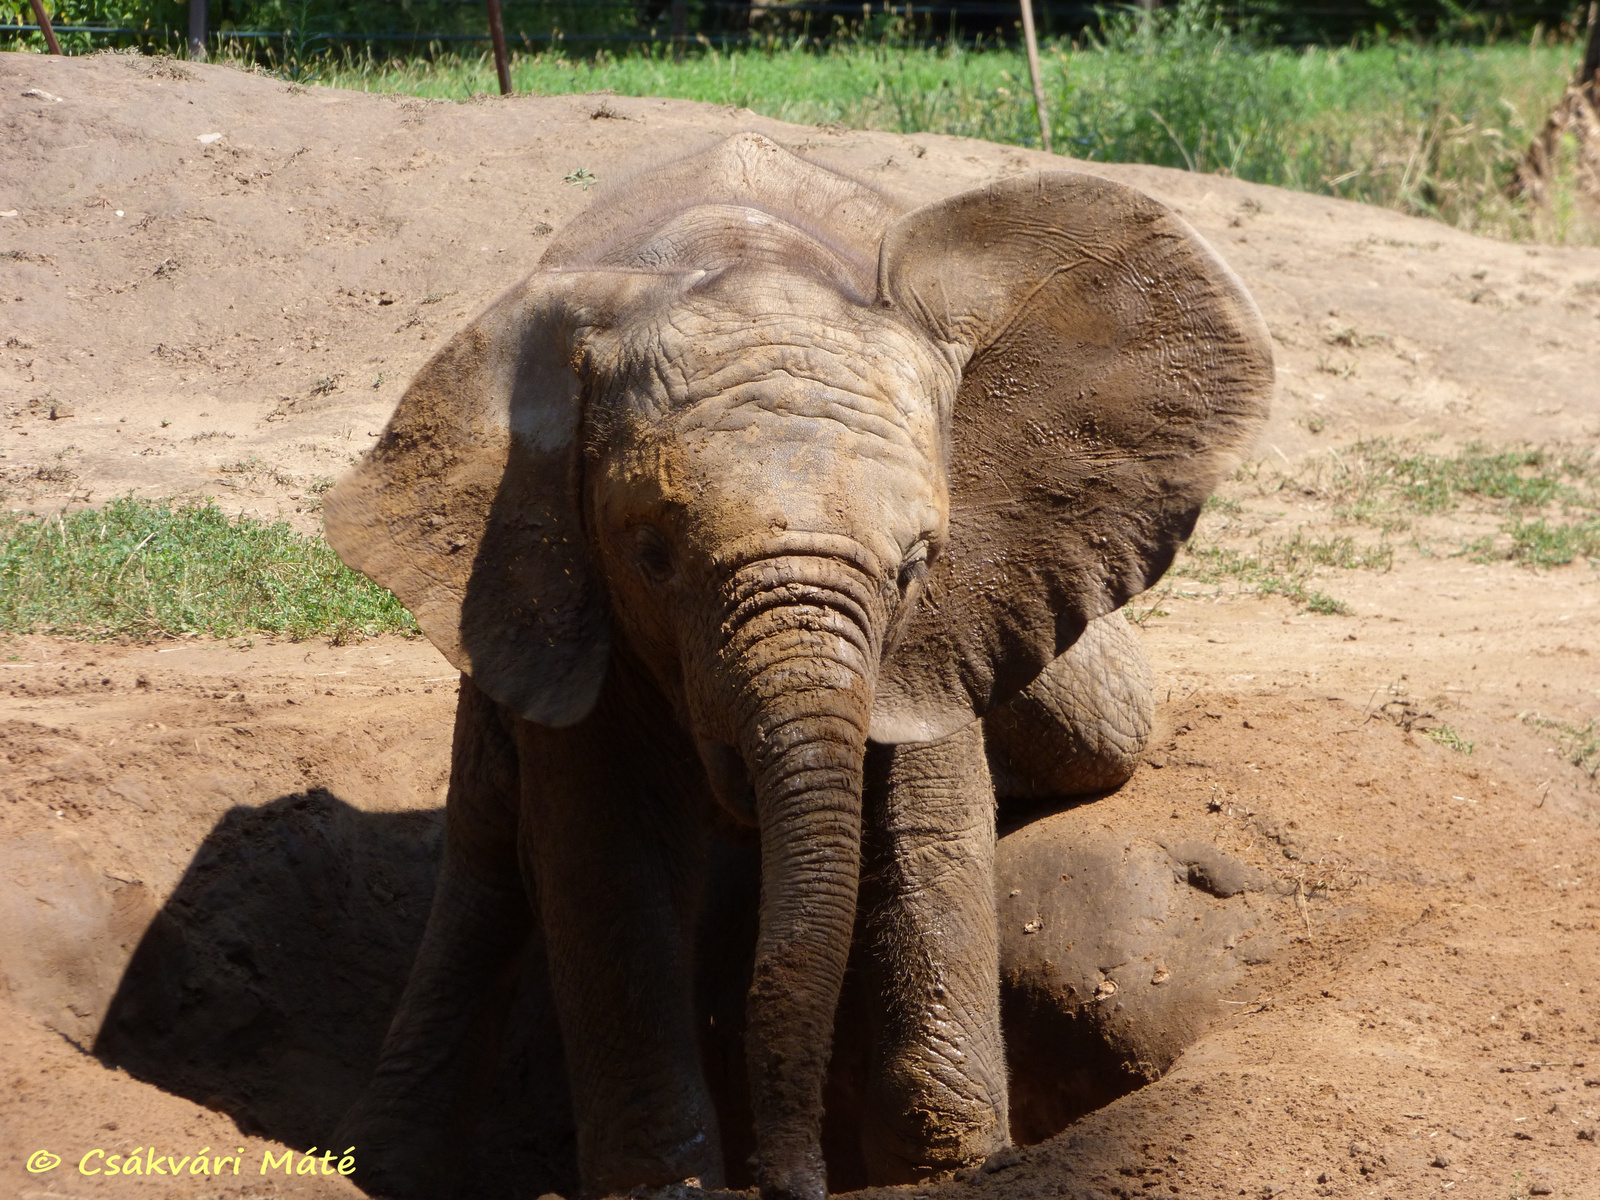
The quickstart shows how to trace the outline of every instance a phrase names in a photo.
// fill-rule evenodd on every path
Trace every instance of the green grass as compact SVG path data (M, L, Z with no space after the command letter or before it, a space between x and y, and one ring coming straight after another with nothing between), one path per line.
M1350 534L1317 539L1299 528L1289 539L1262 539L1255 552L1191 541L1169 573L1213 585L1233 580L1260 594L1281 595L1301 609L1324 615L1349 615L1346 603L1308 585L1321 568L1389 571L1393 565L1393 549L1386 543L1362 545ZM1235 502L1230 509L1224 502L1214 508L1237 516L1243 508Z
M1600 461L1590 452L1559 453L1542 447L1489 448L1472 443L1446 455L1433 452L1421 443L1382 439L1358 442L1331 460L1328 486L1340 496L1339 515L1364 523L1380 523L1396 512L1425 515L1452 512L1467 500L1498 502L1515 510L1538 509L1554 504L1600 509Z
M1577 42L1553 42L1539 30L1528 40L1466 45L1398 40L1340 47L1283 48L1224 20L1209 0L1178 0L1144 19L1130 6L1107 7L1100 30L1077 41L1047 41L1042 52L1045 90L1058 152L1100 161L1141 162L1218 173L1395 208L1497 236L1580 242L1600 240L1591 209L1579 200L1577 146L1559 146L1550 208L1536 209L1505 194L1514 169L1574 72L1581 52ZM903 19L886 12L864 24L837 27L825 47L805 36L775 36L739 49L697 45L679 62L662 43L642 43L636 51L578 56L571 47L512 54L511 74L517 92L544 95L608 91L630 96L673 97L744 108L799 124L954 134L1025 146L1040 144L1026 59L1014 49L920 45L908 38ZM498 90L488 51L381 59L369 52L320 52L291 30L280 43L223 46L223 57L253 68L258 50L287 78L360 90L462 100ZM287 28L303 28L306 14L291 0L276 0Z
M1407 525L1407 514L1432 515L1452 512L1471 501L1477 508L1505 514L1498 534L1469 541L1459 552L1477 562L1506 560L1532 567L1559 567L1583 558L1600 564L1600 460L1590 451L1562 453L1539 447L1493 449L1471 444L1452 454L1436 454L1411 443L1373 441L1356 444L1338 460L1333 486L1345 493L1338 515L1391 530Z
M1366 440L1314 460L1295 472L1259 479L1259 467L1246 468L1238 478L1254 481L1263 496L1282 489L1331 501L1336 519L1379 529L1386 535L1415 527L1417 518L1447 515L1465 507L1503 517L1498 534L1469 541L1459 552L1478 561L1507 560L1535 567L1561 566L1583 558L1600 564L1600 456L1590 449L1556 449L1532 446L1494 448L1472 443L1447 453L1436 452L1426 441ZM1333 563L1327 565L1389 566L1389 558L1381 562ZM1350 542L1349 554L1358 554L1352 539L1334 539Z
M1185 546L1169 573L1213 586L1233 582L1260 594L1280 594L1302 609L1323 614L1347 614L1346 604L1311 584L1331 571L1394 569L1396 552L1389 535L1417 527L1417 521L1466 509L1501 517L1499 532L1444 550L1479 562L1504 561L1540 568L1560 567L1583 558L1600 567L1600 456L1590 450L1468 445L1442 454L1428 442L1376 439L1359 442L1284 471L1263 460L1242 465L1220 494L1207 500L1202 534ZM1259 500L1283 496L1298 504L1308 497L1329 508L1335 529L1312 532L1302 525L1288 538L1261 538L1261 526L1244 536L1257 538L1254 548L1241 548L1232 529L1249 526L1263 516L1238 499L1253 490ZM1441 553L1419 533L1411 539L1422 554ZM1213 539L1226 534L1232 546ZM1362 527L1379 531L1376 541Z
M224 638L260 632L297 638L325 635L340 643L357 636L392 632L416 634L415 622L392 595L344 567L321 539L299 534L285 524L227 515L212 501L179 504L123 498L99 510L82 510L49 517L0 513L0 633L41 633L93 639L124 636L145 639L203 634Z
M1292 49L1262 45L1227 25L1202 0L1184 0L1144 26L1130 14L1111 13L1100 36L1083 44L1055 43L1043 49L1046 89L1058 152L1104 161L1145 162L1216 173L1377 204L1504 236L1591 241L1594 233L1571 206L1538 213L1504 196L1513 169L1573 72L1578 46L1537 42L1469 47L1399 43L1361 47ZM513 55L512 76L518 92L546 95L602 91L634 96L675 97L741 107L790 122L969 136L1034 147L1039 137L1025 59L1015 51L923 47L885 38L857 37L820 50L797 41L725 51L705 46L678 63L661 50L580 58L552 52ZM484 55L381 61L373 58L317 59L291 65L297 77L344 88L458 99L496 90L492 62ZM1566 196L1576 163L1568 164L1554 191Z

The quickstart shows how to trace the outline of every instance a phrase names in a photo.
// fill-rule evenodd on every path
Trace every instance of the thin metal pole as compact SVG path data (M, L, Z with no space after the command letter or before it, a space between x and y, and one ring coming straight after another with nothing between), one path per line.
M43 7L42 0L31 0L31 6L39 26L45 38L50 53L56 55L62 55L62 51L56 37L48 17Z
M1029 66L1032 82L1042 146L1046 153L1052 153L1051 136L1046 108L1032 7L1032 0L1021 0L1021 12Z
M505 38L500 0L487 0L490 31L500 91L502 95L512 94L513 90L509 68L508 52Z
M208 0L189 0L189 54L191 59L202 60L207 57L208 35Z

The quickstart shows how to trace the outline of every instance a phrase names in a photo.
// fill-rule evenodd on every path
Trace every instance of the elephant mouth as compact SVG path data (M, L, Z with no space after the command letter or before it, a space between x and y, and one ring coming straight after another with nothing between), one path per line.
M733 745L717 739L699 738L698 749L713 795L719 806L741 824L753 827L757 825L755 792L744 756Z

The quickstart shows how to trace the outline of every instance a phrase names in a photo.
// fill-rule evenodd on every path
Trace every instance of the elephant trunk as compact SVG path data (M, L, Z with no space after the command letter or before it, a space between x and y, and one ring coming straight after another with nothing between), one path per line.
M724 630L727 668L742 754L752 780L762 856L762 894L753 979L748 999L747 1055L763 1200L821 1200L826 1190L820 1147L822 1093L830 1055L834 1018L852 938L859 882L863 758L883 626L882 605L868 575L832 559L771 559L739 573Z

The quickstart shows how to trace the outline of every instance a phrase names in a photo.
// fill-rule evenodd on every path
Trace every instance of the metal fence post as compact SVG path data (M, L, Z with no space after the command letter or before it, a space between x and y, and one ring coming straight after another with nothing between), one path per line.
M500 0L487 0L490 31L500 91L501 95L509 95L513 92L509 69L508 55L504 31Z
M1032 9L1032 0L1021 0L1021 11L1024 34L1042 146L1045 152L1052 153L1051 137L1042 82L1037 40Z
M50 53L61 56L62 52L48 17L43 7L42 0L31 0L31 6Z

